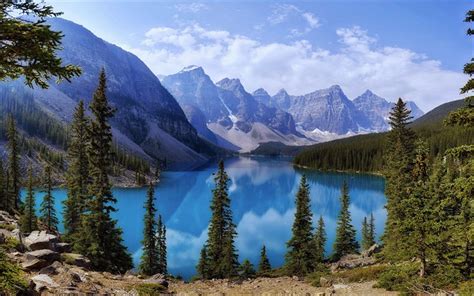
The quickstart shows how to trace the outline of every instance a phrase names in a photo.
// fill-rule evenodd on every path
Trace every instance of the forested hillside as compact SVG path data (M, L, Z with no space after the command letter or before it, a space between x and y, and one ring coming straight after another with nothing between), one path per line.
M380 172L384 165L384 150L386 138L386 133L361 135L318 144L309 147L297 155L294 160L294 164L325 170L336 170L370 172ZM464 100L458 100L444 104L434 109L412 123L411 126L415 130L418 137L425 139L429 146L431 158L443 152L450 148L474 142L474 129L446 126L443 125L443 119L452 111L462 106Z
M9 116L12 116L15 120L19 130L19 142L21 154L26 158L36 164L41 165L49 164L54 168L57 176L61 176L67 166L65 153L67 146L69 136L67 126L41 109L35 102L30 94L18 92L13 93L7 88L0 88L0 156L3 156L4 144L7 139L7 121ZM151 173L149 162L122 149L115 145L113 149L114 151L114 158L113 175L119 175L124 170L128 170L134 172L138 175L147 174ZM63 182L62 177L56 181ZM23 170L27 167L23 165Z

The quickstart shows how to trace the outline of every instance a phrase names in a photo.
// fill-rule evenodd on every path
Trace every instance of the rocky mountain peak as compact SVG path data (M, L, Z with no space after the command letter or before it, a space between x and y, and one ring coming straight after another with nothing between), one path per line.
M256 90L251 94L254 96L263 96L268 97L266 96L270 97L269 96L268 92L264 89L262 88L260 88Z
M205 73L202 67L194 65L190 65L185 67L178 73L193 72L195 72L205 74Z

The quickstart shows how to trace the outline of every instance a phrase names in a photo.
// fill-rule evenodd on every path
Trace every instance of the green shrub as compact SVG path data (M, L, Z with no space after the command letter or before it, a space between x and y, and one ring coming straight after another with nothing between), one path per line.
M315 271L310 274L306 276L305 280L311 284L311 285L316 287L320 287L320 278L322 277L329 278L327 279L332 278L332 274L331 276L328 268L325 264L321 263L320 263L315 267Z
M339 272L332 275L337 278L341 278L349 282L356 282L376 280L380 275L382 273L387 270L387 266L381 265L372 266L350 269Z
M8 224L0 223L0 229L4 229L10 231L12 231L17 228L14 225L10 224Z
M144 284L139 284L134 286L134 288L138 293L141 296L153 296L158 295L163 292L166 292L167 289L163 286L159 284L147 283L142 283Z
M13 237L7 237L5 242L2 246L3 249L6 250L12 250L10 249L20 250L22 246L22 245L19 240Z
M388 267L387 269L380 273L378 278L378 282L376 286L391 291L398 291L406 293L410 293L410 288L414 283L414 279L418 278L419 264L417 263L406 263L404 264L396 265Z
M26 281L20 268L15 264L9 261L3 250L0 247L0 295L3 291L7 295L14 295L18 294L22 291L26 290L28 286Z
M423 282L426 286L436 288L434 289L450 290L455 289L462 280L462 275L459 270L449 265L443 265L429 271L427 278Z
M459 288L458 291L459 295L462 296L470 296L474 295L474 280L469 280L471 281L468 281L461 283Z

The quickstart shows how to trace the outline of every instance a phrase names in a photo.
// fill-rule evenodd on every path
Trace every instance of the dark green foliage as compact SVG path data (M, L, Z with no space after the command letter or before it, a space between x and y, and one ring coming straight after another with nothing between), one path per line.
M351 218L349 210L350 201L349 198L349 191L348 186L345 181L341 190L341 196L340 200L341 204L341 208L338 217L337 228L335 241L333 247L333 253L331 257L332 261L336 261L348 254L353 254L358 252L359 245L355 238L356 232L351 222Z
M28 179L26 196L24 206L23 212L20 218L20 228L23 233L30 233L33 231L38 229L37 222L37 217L35 211L35 206L36 206L34 193L33 182L34 182L33 177L33 172L30 164L28 171Z
M248 259L245 259L241 265L239 267L239 276L244 279L253 278L256 276L256 272L253 265L252 264Z
M166 227L163 222L160 214L158 218L156 237L156 244L157 264L157 268L156 272L162 274L167 274L167 257L166 234Z
M64 207L63 216L63 221L65 230L66 240L74 245L75 237L78 233L81 222L81 216L86 209L86 203L88 195L89 177L89 167L87 153L87 147L89 139L88 128L89 121L85 115L85 108L82 99L76 107L70 129L70 140L67 152L67 157L69 164L66 176L67 194L67 198L63 203Z
M298 275L303 276L313 271L315 260L314 262L313 240L312 213L310 207L310 188L305 175L303 175L300 184L296 197L296 208L295 217L292 228L292 237L287 243L288 250L285 259L285 269L289 275Z
M47 231L52 232L56 231L57 229L58 220L56 216L56 212L54 202L54 197L52 194L52 184L51 167L47 165L44 171L45 181L45 194L42 201L40 209L41 214L40 219L45 226Z
M144 236L142 241L143 251L140 264L139 269L142 274L148 275L152 275L156 273L158 266L158 262L156 229L157 227L155 219L156 209L154 203L154 189L153 184L150 183L147 193L147 198L144 207L146 211L144 218L144 229L143 234Z
M28 285L21 268L9 260L5 253L5 250L0 246L0 293L4 295L22 295L21 292L26 292Z
M73 76L78 76L81 72L78 67L71 65L62 66L62 60L55 54L60 48L63 35L59 32L52 31L49 25L45 24L46 18L61 15L58 13L54 12L52 7L45 4L34 1L23 1L5 0L0 3L0 38L2 45L0 53L0 80L4 80L8 78L16 79L24 75L26 84L32 87L34 83L43 88L48 88L48 79L55 77L59 80L65 79L69 81ZM31 21L24 19L24 15L34 19Z
M208 278L229 278L237 274L237 269L238 265L237 254L234 245L234 241L237 234L232 219L232 212L230 208L230 199L228 195L228 185L229 179L224 167L224 161L219 161L218 170L214 178L216 185L213 191L213 196L211 204L211 212L212 214L208 234L208 239L206 243L206 250L207 260L200 258L207 262L202 265L209 267Z
M408 243L404 236L402 223L409 218L407 200L410 194L409 188L413 186L412 170L413 170L415 155L415 134L408 126L410 122L411 118L410 112L403 101L400 99L393 108L390 114L390 123L392 130L387 134L388 142L386 159L387 167L384 173L386 178L386 186L385 191L387 198L387 217L383 239L384 243L384 254L389 260L410 259L413 255L412 244Z
M9 185L8 189L9 195L9 209L12 210L13 209L18 210L19 208L20 198L19 193L21 180L20 171L20 163L18 141L18 136L17 132L16 125L14 118L10 115L7 122L8 126L7 132L8 140L8 169Z
M211 275L211 272L210 267L211 269L209 258L207 254L207 246L205 245L201 250L200 254L200 258L197 266L196 267L197 272L200 279L209 279Z
M267 256L266 249L265 245L263 245L262 249L261 249L259 265L258 266L258 273L260 276L269 274L271 271L272 270L270 262Z
M119 273L123 273L132 268L132 260L123 243L121 229L116 226L117 222L111 218L110 213L116 210L113 205L116 201L111 192L111 186L108 175L111 169L112 161L112 134L109 122L114 113L114 109L109 104L106 95L106 80L105 73L102 69L99 78L99 84L90 106L93 117L90 124L89 134L90 138L87 153L89 161L89 173L91 180L89 187L89 201L87 207L87 212L83 215L80 233L74 247L77 251L90 259L93 267L98 270Z
M375 244L375 231L374 218L372 213L370 217L371 218L364 217L361 230L362 234L362 237L361 248L363 251L368 249L373 245Z
M298 165L325 170L338 170L351 171L374 172L383 173L383 169L387 165L384 156L386 154L387 140L386 141L387 133L379 133L375 134L360 135L319 144L311 146L300 153L294 159L294 163ZM430 160L434 159L439 154L444 153L447 149L464 144L469 144L474 142L474 128L449 127L443 126L443 119L449 111L453 110L463 103L457 101L444 104L434 109L415 121L410 125L420 138L422 138L427 142L430 149Z
M8 199L7 182L6 175L4 169L2 158L0 156L0 210L8 211Z
M313 239L314 257L315 261L320 263L324 261L325 257L325 245L327 240L324 221L322 216L320 216L316 230Z

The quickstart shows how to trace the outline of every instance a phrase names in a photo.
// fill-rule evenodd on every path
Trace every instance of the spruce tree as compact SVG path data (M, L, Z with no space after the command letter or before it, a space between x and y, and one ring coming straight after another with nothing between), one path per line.
M8 165L9 187L8 189L9 193L9 203L10 211L14 209L19 211L20 201L20 197L19 193L21 180L20 173L20 161L18 141L18 137L15 120L11 114L8 117L7 125L8 125L7 131L8 145L7 143L8 151Z
M230 199L228 195L228 185L229 179L224 167L224 162L221 160L218 165L218 170L214 178L215 184L213 191L213 197L211 203L211 219L208 234L208 239L206 244L206 248L209 266L209 278L224 278L232 276L236 274L238 265L237 254L234 246L234 242L236 234L235 226L232 220L232 212L230 208Z
M390 260L406 260L411 258L413 254L411 247L404 238L400 228L403 221L408 218L406 205L403 201L407 199L409 193L409 189L412 185L412 178L411 174L413 166L415 141L415 133L408 127L412 118L405 102L399 99L391 111L389 116L391 129L388 134L388 138L386 158L387 168L385 172L386 181L387 211L387 217L383 239L384 243L384 247L383 254Z
M300 182L299 189L296 195L296 208L295 217L292 228L292 238L287 243L288 250L285 259L285 270L290 275L296 275L303 276L313 271L315 260L314 262L313 240L312 213L310 207L310 189L305 175L303 175Z
M8 196L6 188L6 178L4 170L2 158L0 156L0 210L7 211L8 211Z
M422 140L417 143L415 163L412 174L413 180L413 185L407 198L403 201L407 210L407 218L401 222L401 231L404 235L405 240L412 245L414 251L414 255L420 260L421 264L419 273L421 277L425 276L427 268L430 236L432 232L431 228L433 224L431 220L433 216L432 211L432 198L429 193L428 185L429 176L428 159L429 151L426 145Z
M362 238L361 247L362 251L364 251L370 248L373 244L371 237L370 223L367 219L367 217L364 217L362 224L361 233Z
M315 232L313 240L314 242L314 257L316 262L321 263L324 261L325 257L325 246L327 239L325 231L325 226L324 221L322 215L321 215L318 221L318 225Z
M261 277L262 276L268 275L271 271L271 265L269 260L267 256L266 249L265 245L263 245L262 249L261 249L259 265L258 266L258 273Z
M88 126L89 122L85 114L85 108L82 99L76 107L70 128L70 140L67 151L67 157L69 165L66 174L67 198L63 203L64 208L63 213L63 217L66 239L74 245L74 237L78 233L81 222L81 216L86 209L88 197L89 173L88 165L87 148L89 140Z
M40 211L41 214L40 219L46 227L47 231L52 232L57 231L58 220L56 216L56 212L54 202L54 197L52 194L52 182L51 167L47 165L44 171L45 181L45 194L42 201Z
M156 209L154 203L154 189L153 184L150 183L147 193L147 197L144 208L147 210L144 217L144 229L143 233L144 237L142 241L143 251L139 268L140 272L145 275L152 275L157 273L158 265L157 242L160 238L160 236L157 236L157 229L155 218L156 213Z
M28 179L26 195L23 213L20 219L20 228L23 233L30 233L33 231L38 229L37 222L37 217L35 211L36 206L34 189L33 170L30 163L28 171Z
M210 277L210 264L209 259L207 253L207 246L205 245L201 250L200 254L200 258L198 263L196 267L197 272L200 279L209 279Z
M371 213L369 223L369 241L371 244L371 246L375 244L376 242L376 236L375 223L375 219L373 215L373 213Z
M160 214L158 218L156 237L157 237L156 247L157 246L156 254L157 252L157 273L166 274L167 274L167 257L166 234L166 227L162 220L162 218Z
M87 151L89 162L89 174L91 178L89 190L90 201L88 205L87 213L83 215L81 229L74 247L80 253L88 257L91 261L92 267L97 270L122 274L133 267L131 257L123 243L122 230L116 226L117 222L111 218L110 213L116 211L113 205L116 201L112 193L108 175L112 166L112 132L109 122L115 111L109 104L106 94L106 72L102 70L99 77L99 84L89 108L93 116L89 127L89 134L90 138Z
M359 245L356 239L356 232L351 222L351 218L349 210L350 203L349 192L347 182L344 182L341 191L341 199L340 197L341 208L338 217L336 236L333 248L332 260L336 261L340 259L344 256L349 254L353 254L358 252Z
M256 272L252 263L247 259L245 259L239 268L239 273L241 278L246 279L255 277L256 273Z

